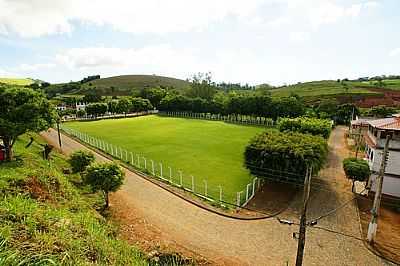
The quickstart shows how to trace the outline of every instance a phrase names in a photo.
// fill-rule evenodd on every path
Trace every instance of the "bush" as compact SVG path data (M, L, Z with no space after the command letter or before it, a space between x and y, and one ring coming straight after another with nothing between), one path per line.
M343 160L343 168L347 178L351 179L353 181L352 190L353 192L354 190L354 182L357 181L366 181L369 177L371 174L371 172L368 164L365 160L361 159L353 158L348 158Z
M71 166L73 173L76 173L83 172L86 168L88 166L92 163L94 162L95 158L94 154L90 152L80 151L76 151L78 152L74 152L70 157L69 162Z
M309 118L303 117L298 118L283 118L279 120L278 125L278 129L283 132L288 131L294 131L302 133L316 135L320 135L327 139L331 133L332 125L330 121L325 119Z
M103 192L106 204L104 208L108 208L109 204L109 192L115 192L120 188L123 183L125 174L122 170L117 164L113 163L107 163L103 164L97 164L92 166L88 168L85 177L85 183L91 186L94 192L99 190Z
M253 175L267 177L275 179L296 179L293 181L303 181L308 167L313 167L313 173L317 173L322 167L326 159L328 149L326 140L319 136L315 136L294 132L287 133L272 131L267 131L255 137L246 148L245 153L245 160L246 166Z

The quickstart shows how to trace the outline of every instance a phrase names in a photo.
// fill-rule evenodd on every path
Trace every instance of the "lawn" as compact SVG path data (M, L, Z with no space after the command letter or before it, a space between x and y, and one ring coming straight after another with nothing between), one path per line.
M12 85L26 86L31 84L34 83L33 80L25 78L0 78L0 83L2 83Z
M251 138L266 129L261 127L236 125L217 121L212 121L178 118L162 117L154 115L135 118L112 120L104 120L88 122L72 122L65 124L65 126L101 139L147 158L147 168L151 171L150 159L156 161L156 172L160 171L158 162L162 162L164 176L169 177L169 167L172 168L173 181L179 184L180 180L178 170L183 171L185 186L191 188L191 175L195 177L195 190L204 192L204 180L207 181L208 194L218 198L219 192L218 185L223 187L224 200L234 201L236 197L236 192L245 190L246 185L252 181L252 177L243 165L244 161L243 155L245 147Z

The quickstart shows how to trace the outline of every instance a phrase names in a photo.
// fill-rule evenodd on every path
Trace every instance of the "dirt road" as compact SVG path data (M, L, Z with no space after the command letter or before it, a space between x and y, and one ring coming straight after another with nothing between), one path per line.
M251 221L240 221L219 216L196 207L147 181L130 171L126 170L126 181L121 191L115 193L114 198L122 200L133 209L149 224L156 227L163 236L173 242L195 251L205 257L219 265L294 265L298 241L292 238L292 233L299 231L297 226L282 225L274 218L265 220ZM367 250L362 242L353 238L317 229L308 229L304 261L304 265L388 265ZM341 171L340 160L346 153L343 139L344 129L339 127L333 133L329 141L331 150L329 161L329 166L323 171L321 179L317 182L325 182L331 191L313 190L311 201L309 216L315 217L330 210L342 202L348 199L348 184L344 179ZM353 203L349 206L319 222L320 226L342 231L360 237L358 218ZM66 154L79 149L88 149L79 143L63 135L63 150ZM56 145L57 141L57 136L54 130L41 134L50 142ZM296 205L302 201L299 197L291 209L283 215L295 217ZM109 160L97 154L97 159L102 161Z

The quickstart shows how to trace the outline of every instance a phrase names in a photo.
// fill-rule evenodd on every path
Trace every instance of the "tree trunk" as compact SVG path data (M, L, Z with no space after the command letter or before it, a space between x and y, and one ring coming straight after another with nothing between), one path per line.
M352 191L354 194L355 181L354 179L352 182Z
M10 138L9 137L5 137L4 139L3 137L3 141L5 148L5 160L7 161L11 161L13 159L12 142Z
M106 203L105 208L108 209L109 207L109 193L108 192L104 192L105 196L105 201Z

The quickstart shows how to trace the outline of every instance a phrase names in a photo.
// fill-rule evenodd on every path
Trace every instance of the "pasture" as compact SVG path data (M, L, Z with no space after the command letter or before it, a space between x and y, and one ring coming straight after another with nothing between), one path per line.
M165 117L153 115L141 117L112 120L105 120L86 122L69 122L65 126L100 139L146 158L147 162L147 169L151 172L150 159L156 161L155 168L159 172L159 162L162 162L164 175L169 178L169 167L171 167L174 182L179 183L179 169L183 172L183 182L187 187L191 187L191 176L194 176L196 190L204 190L206 180L208 194L216 198L219 196L219 186L223 187L224 200L234 202L237 192L245 190L247 184L253 180L249 172L244 166L244 149L252 137L267 129L260 127L231 124L219 121L213 121Z
M30 79L26 78L0 78L0 83L8 84L9 85L13 85L26 86L31 84L35 82L34 81Z

